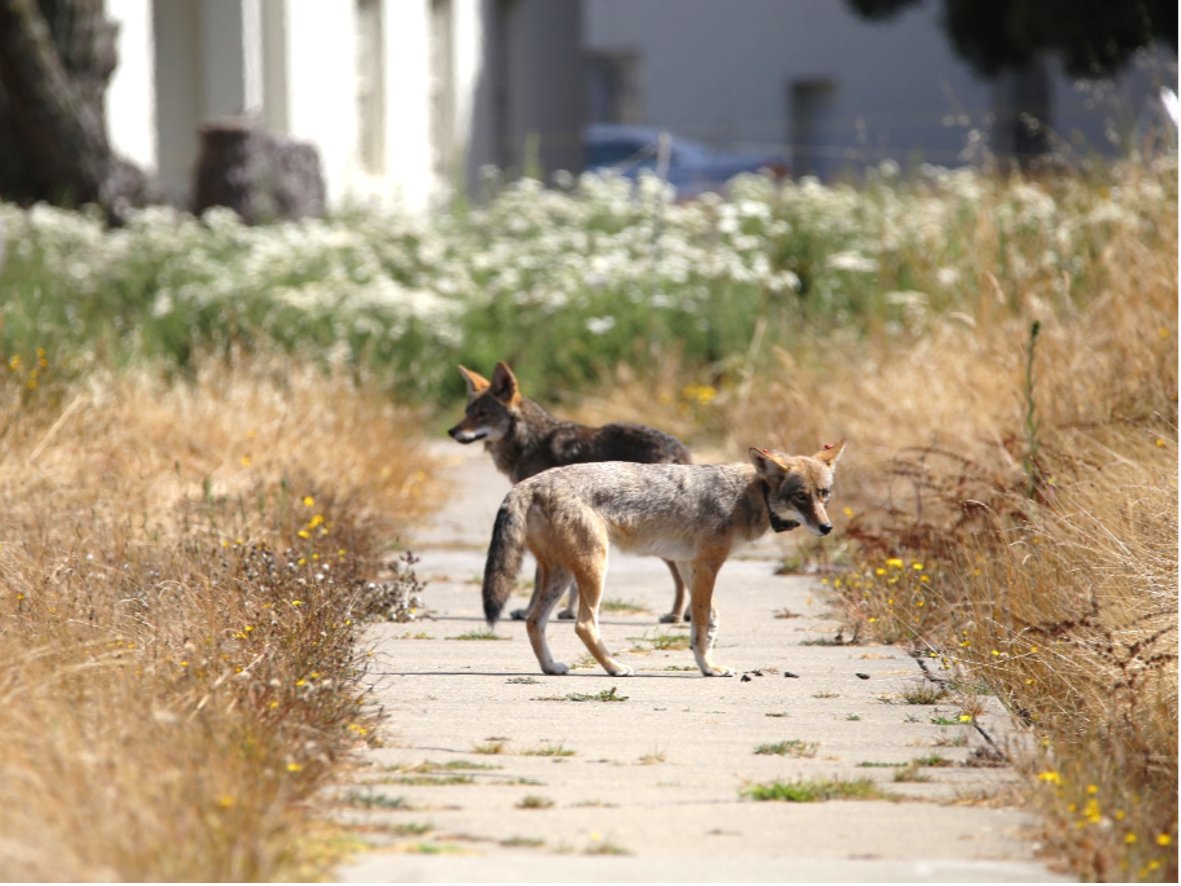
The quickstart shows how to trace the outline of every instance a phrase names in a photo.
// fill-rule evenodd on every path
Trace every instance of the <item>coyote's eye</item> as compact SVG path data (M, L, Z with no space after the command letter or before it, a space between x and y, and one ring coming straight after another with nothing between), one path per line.
M831 490L827 488L823 488L818 490L818 494L822 501L827 501L831 494Z

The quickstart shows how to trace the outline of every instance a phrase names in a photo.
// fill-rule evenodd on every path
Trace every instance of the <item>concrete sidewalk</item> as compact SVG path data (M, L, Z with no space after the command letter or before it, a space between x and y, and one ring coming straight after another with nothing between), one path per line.
M374 846L335 871L342 881L844 881L1007 882L1061 880L1034 859L1026 814L1003 805L1014 776L1008 769L964 766L1010 725L996 699L976 723L962 724L955 704L907 705L901 695L925 682L921 668L904 650L889 647L812 645L833 639L838 623L816 581L773 575L782 538L767 539L722 569L715 599L721 617L717 658L742 674L725 680L702 677L685 645L687 628L656 623L672 601L672 583L662 562L613 554L604 599L618 603L601 618L606 645L639 672L633 677L611 678L592 662L568 622L551 621L549 631L555 655L579 667L563 678L541 675L521 622L501 622L495 640L468 638L485 632L478 587L493 516L508 486L479 446L441 448L454 489L452 504L412 541L420 577L430 579L423 599L436 617L419 623L377 625L370 634L375 661L370 678L387 716L380 748L367 751L355 784L340 787L340 816ZM744 794L753 786L776 782L868 779L892 798L801 802L757 802ZM526 603L532 570L527 564L515 607ZM905 781L894 775L916 759Z

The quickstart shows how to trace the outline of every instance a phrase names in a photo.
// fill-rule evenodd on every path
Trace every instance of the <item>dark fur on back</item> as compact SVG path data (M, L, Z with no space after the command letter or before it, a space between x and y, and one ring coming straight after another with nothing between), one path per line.
M687 447L673 436L657 429L634 423L612 423L598 428L557 419L534 401L523 398L518 407L520 414L505 437L487 445L499 469L508 474L514 483L547 469L572 464L605 461L690 464L692 459Z

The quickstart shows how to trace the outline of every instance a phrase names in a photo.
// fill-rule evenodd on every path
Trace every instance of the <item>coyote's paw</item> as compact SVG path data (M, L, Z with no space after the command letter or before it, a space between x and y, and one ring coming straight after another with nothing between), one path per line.
M547 666L542 664L542 673L549 675L561 676L569 673L569 666L563 662L557 661L553 661Z
M558 612L556 616L559 620L573 620L576 618L576 614L573 609L567 608Z
M520 608L511 611L510 616L512 620L526 620L528 615L528 610L525 608Z
M678 622L681 619L676 614L671 612L660 616L659 623L663 623L665 624Z
M702 668L703 675L711 677L730 677L734 675L734 671L727 667L716 665L709 665Z
M633 668L627 665L617 664L614 669L607 668L608 672L612 676L616 676L620 677L627 676L632 676L635 672Z

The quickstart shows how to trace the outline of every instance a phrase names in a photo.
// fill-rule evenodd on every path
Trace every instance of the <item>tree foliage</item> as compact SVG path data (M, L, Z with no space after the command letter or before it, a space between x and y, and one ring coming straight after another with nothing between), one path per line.
M1138 50L1159 40L1177 51L1178 11L1176 0L942 0L943 25L956 52L979 73L992 77L1004 69L1025 67L1046 51L1059 53L1066 71L1072 76L1101 77L1116 74ZM882 21L924 0L847 0L851 7L868 20Z

